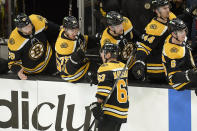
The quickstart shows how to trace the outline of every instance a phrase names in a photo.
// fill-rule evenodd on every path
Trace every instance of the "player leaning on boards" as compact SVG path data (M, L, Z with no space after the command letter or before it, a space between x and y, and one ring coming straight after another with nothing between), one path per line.
M128 90L127 86L128 78L128 68L121 62L117 61L118 53L118 45L107 42L103 45L103 46L101 50L101 55L103 62L103 64L99 67L98 72L98 86L96 96L97 100L98 101L91 104L90 108L93 113L94 117L98 120L98 131L119 131L122 123L126 123L127 119L129 105L128 96ZM106 104L102 105L104 103L112 88L114 88L114 89Z
M16 27L12 32L10 36L8 41L9 57L9 68L10 68L12 72L16 73L21 80L26 80L27 78L27 74L37 74L41 73L52 74L56 72L57 70L55 64L55 56L52 50L54 43L50 42L49 44L49 38L50 40L52 36L55 40L57 37L60 27L52 22L48 21L43 17L42 16L33 14L29 16L23 13L21 13L14 19L16 26Z
M87 49L94 48L96 45L96 39L93 37L89 37L86 35L82 35L79 30L79 24L77 20L74 16L68 16L63 19L63 27L64 27L60 32L55 45L56 55L57 69L60 73L61 78L68 82L78 82L82 80L85 78L89 79L91 76L91 80L94 84L96 81L96 73L98 66L94 63L90 62L90 61L85 55Z
M127 17L123 17L122 15L117 12L113 11L107 12L106 19L108 27L103 31L102 36L100 41L101 47L101 49L106 42L110 42L118 45L120 49L120 55L118 56L118 60L125 63L128 59L131 53L131 52L135 52L135 46L134 42L135 42L140 39L140 35L136 30L135 31L131 22ZM129 66L129 70L132 68L134 57L133 57L130 62L128 68Z
M152 6L153 10L156 14L156 17L152 19L152 21L147 25L145 29L145 33L142 38L144 40L140 42L139 41L138 45L136 57L136 62L134 66L133 67L133 72L134 76L138 79L143 80L145 79L145 73L147 77L147 78L152 81L161 82L165 81L165 78L164 69L162 65L161 54L164 42L166 38L169 34L167 28L167 23L171 20L176 17L171 11L170 13L170 8L169 1L167 0L152 0ZM194 6L184 14L177 17L184 19L185 20L191 20L192 18L192 14L193 10L197 7Z
M166 76L168 80L169 84L173 89L180 90L195 88L197 87L197 81L196 83L197 77L197 72L196 67L194 63L193 57L188 43L187 44L187 39L186 34L187 36L188 31L187 27L183 21L177 18L176 18L172 20L171 20L168 25L168 29L170 33L170 35L166 38L162 53L162 60L165 71Z

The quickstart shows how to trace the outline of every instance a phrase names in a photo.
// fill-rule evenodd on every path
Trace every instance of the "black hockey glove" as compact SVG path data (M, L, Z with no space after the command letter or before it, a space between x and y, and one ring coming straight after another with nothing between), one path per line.
M142 61L136 61L133 67L132 68L132 73L134 77L138 80L144 81L145 79L145 63Z
M195 69L189 69L191 70L187 70L185 74L186 74L186 77L188 81L193 81L194 83L197 79L197 70Z
M90 104L90 110L92 111L93 115L95 118L95 119L100 120L104 119L103 118L103 113L104 115L102 108L101 107L101 103L96 102L92 102L94 103Z
M197 79L197 71L193 69L189 69L191 70L188 70L184 72L179 72L175 73L172 77L172 82L175 83L190 82L190 81L195 82Z
M81 50L83 49L80 49L78 50L71 55L71 59L72 63L77 64L81 64L85 58L85 53Z

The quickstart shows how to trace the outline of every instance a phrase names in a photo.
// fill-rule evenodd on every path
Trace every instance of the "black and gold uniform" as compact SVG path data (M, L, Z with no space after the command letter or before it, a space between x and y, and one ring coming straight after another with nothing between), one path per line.
M84 77L88 70L90 65L88 58L84 58L84 59L82 62L78 63L74 62L71 58L71 55L75 52L80 48L84 50L82 51L86 51L87 49L87 44L88 36L86 36L79 34L78 39L74 40L70 40L64 36L64 32L63 28L60 32L58 39L57 39L55 47L56 53L57 70L60 72L61 77L65 80L69 82L76 82L82 78Z
M165 72L165 74L168 80L170 86L174 89L178 90L182 90L187 88L191 88L191 86L190 82L187 77L189 77L190 76L186 75L189 70L195 68L195 66L192 55L190 49L186 44L185 42L181 45L179 45L172 43L172 37L173 36L169 35L166 40L163 49L162 56L162 60Z
M133 52L134 45L132 43L133 41L132 40L134 37L134 35L132 31L133 30L133 26L131 22L127 17L123 17L123 24L122 22L124 30L124 31L123 35L117 36L118 37L113 36L110 32L110 29L107 27L104 31L103 33L100 41L101 47L102 48L105 43L108 42L109 42L119 45L121 51L120 55L118 59L122 62L126 63L127 59L128 59L131 52L132 50ZM131 60L131 62L130 62L128 67L129 67L130 70L133 64L133 60Z
M55 55L51 55L53 54L52 47L48 41L46 33L53 34L54 38L55 36L56 38L59 31L59 26L50 22L49 23L46 19L39 15L38 15L33 14L28 17L26 15L22 15L23 18L21 19L24 25L24 22L28 22L32 24L33 29L32 30L32 34L30 35L25 35L21 32L18 29L18 27L13 30L10 36L8 41L9 57L9 62L8 64L10 69L15 73L17 73L23 66L24 68L24 73L27 74L37 74L42 72L45 71L50 74L56 72L55 59ZM21 20L17 20L19 27L21 23L19 21ZM46 32L49 31L49 30L54 32ZM49 69L46 68L51 68Z
M104 117L104 118L114 120L112 121L116 121L119 123L125 123L127 120L128 110L129 106L128 95L128 90L127 86L128 78L128 70L126 70L122 73L121 77L122 75L121 79L119 79L115 88L109 99L105 105L103 105ZM108 96L114 85L125 65L121 62L117 61L113 61L109 62L102 64L98 70L98 86L96 96L98 98L105 100L107 96Z
M165 39L169 35L168 30L167 24L162 23L156 20L158 19L154 18L153 18L151 22L147 25L145 29L145 33L142 37L143 40L140 42L138 42L137 52L136 57L136 61L141 61L147 64L146 65L147 71L146 69L147 77L151 80L161 80L165 79L164 69L162 65L161 54ZM177 17L171 12L169 18L170 20Z
M91 62L90 64L90 60L85 56L87 49L91 49L96 47L98 44L96 37L92 36L83 35L78 31L79 27L79 24L77 20L74 16L68 16L63 19L63 25L64 27L60 32L55 45L56 55L57 70L60 72L60 76L66 81L71 82L78 82L85 79L86 80L92 84L96 84L96 72L98 68L97 63ZM72 40L67 34L68 34L68 30L73 30L71 31L77 30L77 32L75 32L75 36Z

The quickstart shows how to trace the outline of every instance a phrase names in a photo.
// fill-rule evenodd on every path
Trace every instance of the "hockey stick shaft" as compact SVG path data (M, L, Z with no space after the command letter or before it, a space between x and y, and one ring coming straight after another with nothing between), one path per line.
M72 16L72 0L69 0L69 16Z
M132 58L134 53L132 52L128 60L127 61L127 62L124 67L121 71L120 75L119 75L114 84L112 89L109 94L105 100L103 104L104 105L107 103L111 96L113 92L116 87L118 81L120 80L123 73L124 72L127 70L127 66L128 66ZM95 118L88 129L88 131L91 131L91 129L95 122Z

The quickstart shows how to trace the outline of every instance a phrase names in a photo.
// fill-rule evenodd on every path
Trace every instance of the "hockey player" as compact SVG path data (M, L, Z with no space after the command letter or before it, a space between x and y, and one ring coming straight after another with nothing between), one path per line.
M90 61L85 55L87 48L94 48L96 45L96 39L93 37L89 37L86 35L82 35L79 31L79 24L77 20L74 16L68 16L63 19L63 26L64 28L60 31L55 47L56 53L56 57L57 69L60 73L61 78L68 82L78 82L82 80L84 80L85 77L94 83L96 82L96 73L98 66L94 63L90 63Z
M138 45L135 64L133 68L133 72L134 76L138 79L144 80L145 79L145 71L147 74L147 77L152 80L161 80L165 78L164 71L161 60L161 55L163 43L165 39L168 35L167 29L167 25L166 25L169 19L171 20L172 19L176 17L171 11L170 13L169 5L169 1L167 0L152 0L152 5L154 10L157 15L157 17L153 18L151 22L147 25L145 29L145 34L141 37L143 37L143 41L138 43ZM146 72L145 70L145 65L147 69Z
M136 57L136 61L132 71L133 71L134 76L138 79L143 80L145 79L145 72L147 77L147 78L152 81L156 81L158 82L165 81L165 78L164 69L162 65L161 54L164 41L169 34L167 28L167 24L169 20L171 20L176 17L171 11L170 13L170 8L169 1L167 0L152 0L152 7L157 16L154 18L152 20L146 27L145 29L145 33L142 37L143 41L138 43L138 45ZM184 14L178 17L183 18L193 18L191 17L192 15L191 14L194 9L193 7L191 10Z
M125 66L126 65L121 62L117 61L118 53L118 46L117 44L113 44L109 42L106 42L102 47L101 51L101 55L103 62L103 64L99 67L98 72L98 86L96 95L97 101L97 102L92 103L90 106L91 111L93 112L93 116L98 120L98 131L119 131L122 123L126 123L127 119L129 105L128 96L128 90L127 86L128 76L128 69L123 70ZM117 84L116 84L113 92L105 105L102 105L112 89L113 87L117 80ZM121 77L120 76L121 73Z
M197 76L197 72L191 52L190 48L187 42L187 37L186 37L188 30L184 22L177 18L172 20L171 20L168 25L168 29L171 34L166 38L162 53L162 60L165 71L165 74L168 80L169 84L173 89L180 90L195 88L196 88L197 82L196 84Z
M113 44L119 45L120 49L120 54L118 58L121 62L126 62L129 57L130 53L134 51L135 45L136 44L132 44L137 40L138 40L140 35L135 31L134 30L131 22L128 18L124 17L120 14L114 11L111 11L107 13L106 18L108 26L104 31L103 33L100 41L101 47L102 48L105 43L108 42L115 43ZM134 57L129 64L129 69L131 69L134 59Z
M52 50L53 43L49 43L48 38L49 40L52 37L57 38L58 33L60 28L59 26L49 21L47 21L43 16L33 14L29 16L23 13L18 15L17 16L14 20L16 25L16 27L12 32L10 36L8 41L9 57L9 68L10 68L12 72L16 73L21 80L26 80L27 78L27 74L35 74L44 73L51 74L56 72L55 60L55 56ZM50 37L49 39L48 34Z

